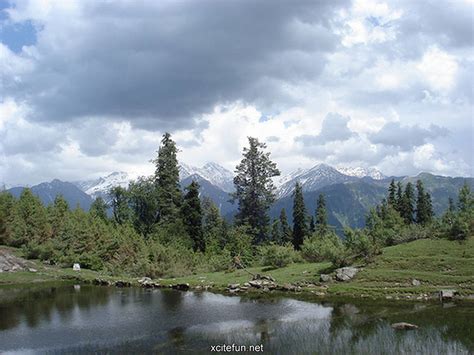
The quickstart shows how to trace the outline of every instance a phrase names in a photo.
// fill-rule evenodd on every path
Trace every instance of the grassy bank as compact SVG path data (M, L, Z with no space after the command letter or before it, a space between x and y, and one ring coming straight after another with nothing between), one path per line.
M425 294L429 295L441 289L457 289L462 296L474 295L474 238L472 237L462 243L445 240L421 240L385 248L383 254L379 256L369 265L361 266L361 270L354 279L348 282L332 282L325 284L319 283L320 273L331 273L330 263L310 263L292 264L286 267L272 270L264 267L249 268L248 271L253 274L271 275L279 285L292 284L300 285L303 293L325 296L370 297L376 298L413 299L421 297ZM0 273L0 285L13 284L24 284L49 281L74 280L89 282L97 278L114 281L119 279L136 282L137 278L123 277L114 277L88 270L74 271L70 268L65 269L46 265L32 260L36 272L25 271ZM179 283L189 283L191 287L212 285L214 291L224 290L228 284L235 283L243 284L251 279L251 275L242 269L231 272L214 272L177 278L156 280L162 285L169 285ZM422 283L418 286L411 285L414 278ZM17 255L20 251L12 249Z

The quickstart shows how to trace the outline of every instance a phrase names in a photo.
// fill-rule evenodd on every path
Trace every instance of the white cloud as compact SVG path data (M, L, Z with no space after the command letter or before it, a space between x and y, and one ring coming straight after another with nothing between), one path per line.
M424 79L433 90L440 91L448 91L452 89L456 82L456 77L458 70L458 65L456 59L453 55L447 53L434 46L428 49L423 56L417 67L423 76Z

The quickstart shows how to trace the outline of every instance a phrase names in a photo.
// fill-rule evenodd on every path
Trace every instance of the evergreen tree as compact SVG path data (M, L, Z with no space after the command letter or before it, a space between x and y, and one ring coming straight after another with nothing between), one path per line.
M68 216L69 206L67 202L62 195L57 195L50 210L50 221L52 229L52 235L57 236L62 229L65 223Z
M448 200L448 210L449 212L453 212L453 214L456 210L456 206L455 206L453 198L449 197Z
M399 212L401 216L403 209L403 186L400 180L399 182L398 180L397 184L396 203L394 207L395 207L395 210Z
M415 208L414 207L414 203L415 195L414 191L413 186L409 181L405 187L405 190L402 199L402 206L401 215L404 219L406 224L410 224L413 223L413 217Z
M423 184L421 180L417 180L416 186L417 190L416 216L415 219L416 223L421 224L426 224L430 222L432 218L433 214L431 203L431 197L429 193L425 192Z
M108 207L106 203L103 199L103 198L99 196L94 201L91 205L89 212L90 213L95 217L101 219L102 221L106 221L108 220L107 213L107 209Z
M113 216L114 220L117 224L124 224L130 221L130 211L129 204L128 191L120 186L114 186L110 191L111 200L111 204L113 212Z
M157 190L158 218L160 222L171 221L178 215L180 205L181 205L182 196L179 183L179 169L177 157L177 150L175 142L171 139L171 135L169 133L165 133L162 138L161 145L158 151L158 157L153 161L156 167L155 174L155 183Z
M316 215L316 230L320 235L324 235L328 230L327 214L326 207L325 199L323 194L319 194L317 202Z
M153 178L140 177L138 180L130 183L128 192L129 196L131 210L133 211L133 223L136 231L145 237L147 237L152 231L154 226L157 221L158 207L158 203L157 190Z
M182 203L181 212L182 217L186 230L193 242L193 247L194 251L200 250L198 251L205 252L205 244L202 226L202 218L203 218L199 196L199 184L193 180L190 185L185 188L186 192Z
M462 187L459 192L458 203L458 208L461 213L466 212L473 209L474 207L474 197L471 191L469 186L465 181Z
M295 186L294 194L293 217L293 245L296 250L300 249L303 242L308 233L307 228L307 218L306 209L303 196L302 187L298 181Z
M278 219L274 219L272 223L271 236L271 241L278 244L281 244L282 242L281 228L280 223Z
M395 183L394 179L392 179L390 184L389 187L388 204L392 206L394 208L396 208L397 204L397 187Z
M227 242L225 237L226 233L226 227L217 207L211 199L207 197L204 197L201 204L203 217L202 220L203 232L205 237L206 245L206 249L209 250L210 244L215 252L220 252Z
M260 243L264 241L268 234L269 218L267 212L275 197L275 187L273 184L272 178L280 174L275 163L270 160L270 153L264 151L266 147L265 143L260 143L256 138L248 137L249 147L245 147L243 151L243 158L240 163L236 168L236 175L234 179L234 183L236 191L232 195L233 201L238 200L238 212L236 218L237 225L243 225L248 224L252 229L253 236L256 243Z
M281 230L281 239L283 245L292 241L292 231L290 227L287 219L286 210L282 207L279 218L279 223Z
M310 234L313 234L316 230L315 221L314 216L311 216L309 226L309 230Z

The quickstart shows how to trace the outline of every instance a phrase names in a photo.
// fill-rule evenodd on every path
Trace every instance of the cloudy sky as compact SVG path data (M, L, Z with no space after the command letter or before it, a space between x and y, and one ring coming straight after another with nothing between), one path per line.
M249 135L265 141L283 173L324 162L336 166L376 167L386 174L403 175L426 171L443 175L474 175L473 80L474 76L473 23L474 2L470 0L434 1L337 0L299 1L196 0L192 1L98 1L0 0L0 184L32 184L53 179L76 180L97 177L115 171L126 171L135 176L152 173L153 169L149 161L155 154L162 134L169 130L180 147L179 159L186 163L198 166L213 160L232 170Z

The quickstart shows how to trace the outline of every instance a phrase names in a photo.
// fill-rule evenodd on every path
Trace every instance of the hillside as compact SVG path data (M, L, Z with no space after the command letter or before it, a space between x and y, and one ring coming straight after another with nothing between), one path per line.
M93 201L91 197L73 184L68 182L64 182L56 179L48 183L41 183L30 188L33 194L39 197L43 204L48 205L52 204L57 195L62 195L68 203L70 208L74 208L78 205L84 210L88 211ZM12 195L18 198L21 194L24 188L25 187L15 187L8 190Z

